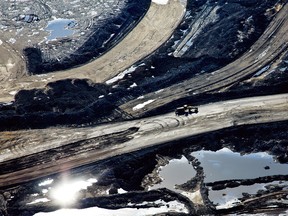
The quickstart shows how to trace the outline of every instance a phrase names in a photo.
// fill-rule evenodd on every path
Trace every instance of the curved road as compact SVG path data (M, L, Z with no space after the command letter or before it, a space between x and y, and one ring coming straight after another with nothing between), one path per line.
M199 107L199 114L186 117L184 116L176 117L174 113L143 119L85 128L51 128L40 130L0 132L0 187L19 183L43 176L62 171L117 155L130 152L199 134L243 124L252 124L288 120L288 94L270 96L246 98L204 105ZM3 90L0 100L12 99L8 91L37 87L44 87L47 82L64 78L89 78L96 82L105 81L154 50L169 38L173 29L180 21L185 9L180 0L170 0L168 5L160 5L152 4L147 14L135 29L119 44L104 56L87 65L80 68L48 75L43 77L33 76L22 79L13 86L9 84L2 86ZM144 107L149 110L181 97L207 91L216 90L230 85L251 75L275 60L287 50L288 42L288 19L287 15L288 7L286 3L259 40L252 46L251 50L235 61L225 67L210 74L199 75L182 83L172 86L157 94L153 93L145 95L145 100L140 99L129 102L120 108L135 116L139 116L142 110L132 108L151 99L151 102ZM171 16L172 12L174 19L169 23L166 17ZM157 28L162 26L167 30L165 34ZM139 33L144 29L147 34L142 34L143 38L139 38ZM130 51L122 49L129 46ZM148 43L152 42L151 48ZM98 69L94 69L96 64Z
M198 115L182 116L176 117L174 113L148 118L93 127L81 128L53 128L39 130L4 132L0 132L0 187L27 181L54 173L61 172L78 166L105 159L118 155L135 151L192 136L238 125L264 123L278 121L288 120L288 94L247 98L214 103L200 106Z
M79 67L63 71L60 71L39 76L27 76L14 81L1 84L0 89L0 101L13 101L13 96L11 93L24 89L39 88L44 88L47 83L58 80L70 78L86 78L90 79L94 82L102 82L111 78L154 51L165 42L167 41L184 16L186 9L186 0L169 0L167 4L164 5L152 3L146 14L136 27L121 41L114 47L104 55L89 63Z
M141 116L143 110L139 109L133 109L136 105L144 103L149 100L153 100L153 102L145 106L145 109L150 110L158 107L177 99L209 91L218 90L243 80L248 77L253 76L258 71L270 64L284 54L288 52L288 4L286 4L279 12L263 34L256 42L249 51L233 62L218 70L208 74L201 74L195 77L164 89L159 93L153 93L144 95L144 99L137 99L129 102L121 106L122 109L133 116Z

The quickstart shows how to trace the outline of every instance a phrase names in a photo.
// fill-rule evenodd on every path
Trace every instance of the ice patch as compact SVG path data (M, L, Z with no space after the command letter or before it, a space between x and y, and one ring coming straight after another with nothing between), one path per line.
M258 71L254 76L255 77L259 76L265 72L270 68L270 65L267 66Z
M143 108L147 105L155 101L156 100L149 100L141 104L139 104L134 107L133 106L133 111L138 110Z
M54 18L54 20L48 22L48 24L45 30L49 32L50 32L50 36L48 36L47 40L55 40L58 38L67 37L72 35L76 32L73 29L77 24L75 20L64 19L58 18Z

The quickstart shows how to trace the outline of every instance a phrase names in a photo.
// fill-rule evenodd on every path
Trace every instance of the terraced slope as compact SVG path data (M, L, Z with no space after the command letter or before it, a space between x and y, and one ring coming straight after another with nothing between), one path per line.
M121 42L108 52L106 54L92 62L80 67L64 71L60 71L39 76L29 76L16 80L13 82L4 83L1 87L0 101L9 101L13 100L13 92L23 89L42 88L49 82L70 78L88 78L95 82L101 82L113 77L137 61L143 58L154 51L170 37L173 31L178 25L184 14L186 5L186 1L174 0L164 5L152 3L144 18L140 22ZM165 18L169 16L169 20Z

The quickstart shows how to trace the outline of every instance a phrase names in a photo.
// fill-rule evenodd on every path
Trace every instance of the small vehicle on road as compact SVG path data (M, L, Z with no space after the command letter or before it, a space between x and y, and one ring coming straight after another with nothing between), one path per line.
M185 106L176 108L175 112L176 116L184 115L187 116L194 113L197 114L198 112L198 107L194 107L189 105L183 105Z

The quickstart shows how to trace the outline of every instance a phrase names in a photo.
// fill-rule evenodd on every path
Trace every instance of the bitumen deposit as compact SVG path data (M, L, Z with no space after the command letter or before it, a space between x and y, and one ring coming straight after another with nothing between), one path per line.
M0 216L17 216L114 215L121 216L172 215L288 215L288 32L287 1L281 0L217 0L122 0L72 0L68 1L34 0L0 1Z

